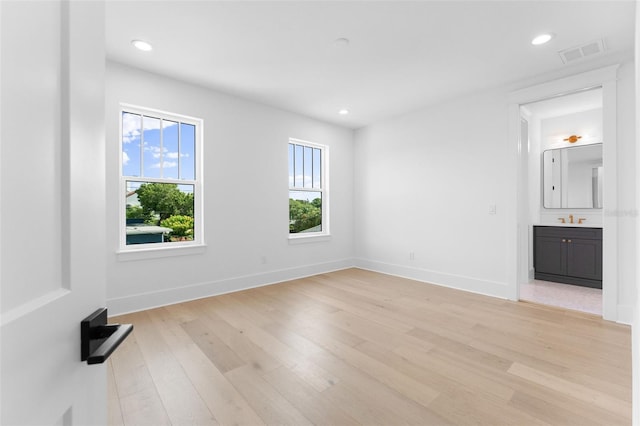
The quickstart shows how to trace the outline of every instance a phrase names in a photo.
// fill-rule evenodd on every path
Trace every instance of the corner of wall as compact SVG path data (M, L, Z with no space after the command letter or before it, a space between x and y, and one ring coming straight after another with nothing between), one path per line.
M425 283L488 296L504 299L508 299L507 285L503 283L457 275L450 274L424 269L360 258L354 258L354 266L358 268L400 277L415 280Z

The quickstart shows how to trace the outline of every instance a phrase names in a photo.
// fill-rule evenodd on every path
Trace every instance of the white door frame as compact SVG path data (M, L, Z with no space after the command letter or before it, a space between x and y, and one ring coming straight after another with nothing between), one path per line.
M603 155L604 177L603 212L603 319L618 321L617 239L618 223L616 212L617 206L617 117L616 109L617 87L617 72L620 65L613 65L607 67L537 85L510 93L508 109L509 116L508 145L511 160L509 161L510 191L513 195L513 202L508 213L508 228L513 230L507 243L509 256L507 260L507 296L510 300L519 301L519 286L523 276L527 276L527 271L522 270L523 266L520 260L524 254L528 252L528 237L529 215L526 207L528 194L518 190L526 178L520 162L529 154L522 151L520 144L520 105L567 94L591 87L601 86L603 94Z

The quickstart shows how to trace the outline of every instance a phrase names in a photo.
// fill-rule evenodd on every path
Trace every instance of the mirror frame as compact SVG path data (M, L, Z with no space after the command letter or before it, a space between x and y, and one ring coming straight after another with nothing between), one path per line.
M584 206L562 205L563 198L561 195L561 204L559 207L553 206L547 206L549 200L547 200L548 186L547 184L548 166L546 158L546 154L550 152L557 151L568 152L568 150L574 150L582 148L592 147L596 145L600 146L602 156L604 151L603 142L597 142L599 143L586 144L546 149L541 154L541 188L542 208L546 210L571 209L592 210L602 210L602 201L600 201L600 207L588 206ZM602 199L602 193L601 191L598 198ZM603 161L601 156L601 166L599 167L603 167ZM602 190L600 182L600 191Z

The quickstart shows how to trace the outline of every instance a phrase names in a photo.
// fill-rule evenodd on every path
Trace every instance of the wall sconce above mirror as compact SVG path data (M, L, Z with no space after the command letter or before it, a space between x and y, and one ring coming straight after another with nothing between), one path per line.
M583 145L547 150L543 152L543 208L567 208L602 209L603 166L602 143L597 144Z

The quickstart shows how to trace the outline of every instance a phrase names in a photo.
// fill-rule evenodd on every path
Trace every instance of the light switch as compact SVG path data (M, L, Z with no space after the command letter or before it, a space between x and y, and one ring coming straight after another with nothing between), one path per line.
M495 215L496 213L496 204L489 204L488 211L489 214L491 215Z

